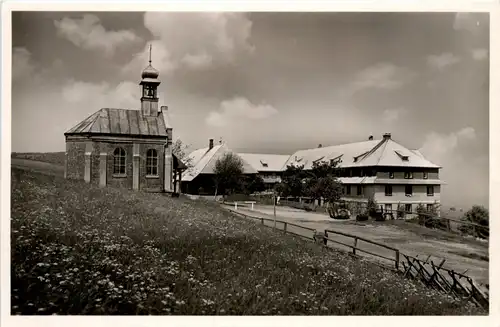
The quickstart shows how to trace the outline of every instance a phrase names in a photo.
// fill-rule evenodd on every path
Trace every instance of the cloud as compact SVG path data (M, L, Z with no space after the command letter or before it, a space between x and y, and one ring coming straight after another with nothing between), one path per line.
M488 56L488 50L483 48L479 48L477 49L472 49L472 56L474 60L480 61L486 59Z
M72 80L62 88L62 96L64 100L70 104L80 104L84 103L94 111L95 111L102 107L127 108L139 108L140 90L138 84L127 81L122 82L115 86L105 82L97 83L92 83Z
M354 92L365 89L371 88L375 89L392 90L397 89L413 80L416 75L414 72L406 68L397 66L391 63L378 63L359 72L354 79L350 86L350 90Z
M204 69L210 67L213 61L212 57L206 53L202 53L200 54L194 55L188 54L183 57L181 61L188 67L195 70L200 69Z
M60 20L55 20L54 24L57 30L59 36L68 40L78 47L88 50L94 50L103 51L106 56L112 56L117 48L117 47L140 41L142 39L132 31L128 30L108 31L102 26L98 17L90 14L86 14L80 19L74 19L65 17Z
M247 17L245 13L215 13L211 12L205 13L188 13L146 12L144 16L144 24L153 36L153 40L147 43L153 43L153 66L163 72L170 72L181 67L194 70L203 69L216 65L234 63L239 55L253 53L255 49L250 43L252 23ZM126 70L137 69L138 63L142 66L147 62L148 44L142 54L137 54L126 67Z
M404 115L409 112L408 111L408 110L404 108L397 108L393 109L385 109L383 112L383 120L387 123L393 123L397 121Z
M12 55L12 77L13 81L20 81L31 78L35 71L35 65L31 58L31 54L26 48L22 47L14 47Z
M271 105L265 104L256 105L252 103L247 99L242 97L235 97L235 98L221 102L219 110L210 112L206 119L206 124L217 127L221 127L240 120L246 121L251 120L262 120L278 113L278 110Z
M427 57L427 63L430 67L435 69L442 70L449 66L456 64L460 62L460 58L457 56L451 53L443 53L439 55L431 55Z
M455 14L455 20L454 18L453 28L458 31L464 30L471 31L476 31L479 26L480 26L480 22L475 15L465 12L460 12Z
M143 70L148 64L149 56L149 48L151 44L152 50L152 64L160 73L160 79L162 74L167 74L173 71L178 68L178 63L174 62L169 51L165 45L161 40L154 40L149 42L148 42L140 52L134 54L132 60L125 65L122 69L122 73L130 73L135 75L139 72Z
M434 132L428 134L420 150L424 155L437 164L443 165L447 160L459 146L463 142L476 139L476 132L474 128L470 127L466 127L458 131L447 134L442 134Z

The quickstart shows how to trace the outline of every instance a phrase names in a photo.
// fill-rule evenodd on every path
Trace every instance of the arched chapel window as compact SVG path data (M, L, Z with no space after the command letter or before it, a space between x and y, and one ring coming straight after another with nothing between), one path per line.
M114 150L114 154L113 159L114 157L113 173L116 174L125 174L126 172L126 154L124 149L120 147Z

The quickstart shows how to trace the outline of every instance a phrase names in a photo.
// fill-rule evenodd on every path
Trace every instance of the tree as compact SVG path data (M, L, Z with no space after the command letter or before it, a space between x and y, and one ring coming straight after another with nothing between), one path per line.
M304 170L304 166L289 165L283 174L281 190L283 196L300 197L304 195L304 180L307 174Z
M216 188L215 193L215 197L219 193L225 195L229 192L231 193L235 190L241 188L241 182L243 171L243 162L241 158L237 155L231 152L226 152L224 155L216 160L214 170L215 177L214 178Z
M190 169L193 165L192 159L193 158L189 157L187 150L188 150L188 145L185 145L180 139L176 139L173 144L172 147L172 153Z
M476 224L482 226L482 227L467 224L463 224L458 228L462 233L485 239L489 238L489 211L484 206L474 205L471 209L466 212L462 218L463 221Z
M335 162L323 162L314 162L311 170L306 178L305 189L305 194L315 200L319 200L322 198L328 203L333 203L339 201L342 195L342 184L337 180L338 170L336 167L337 163Z

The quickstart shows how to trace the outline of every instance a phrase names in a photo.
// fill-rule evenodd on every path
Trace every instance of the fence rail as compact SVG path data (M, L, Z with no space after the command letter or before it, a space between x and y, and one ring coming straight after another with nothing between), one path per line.
M462 299L470 300L477 305L482 307L488 309L489 305L489 296L477 286L472 278L462 273L458 273L453 270L444 268L445 258L437 265L432 261L429 262L430 256L424 261L415 257L402 253L396 248L355 235L339 231L328 229L324 230L323 234L319 233L316 229L281 220L253 216L230 209L225 209L238 215L260 221L262 225L270 227L274 224L282 224L284 233L294 234L294 235L318 242L322 242L325 247L328 247L328 242L336 243L351 249L353 255L360 255L356 252L361 252L387 260L391 262L394 270L400 272L405 277L423 282L426 286ZM367 243L379 248L383 248L394 253L394 256L386 256L377 251L372 252L359 247L359 241ZM341 235L352 239L354 243L350 244L333 239L331 234ZM306 231L304 235L290 230L290 226ZM273 224L264 223L269 222Z

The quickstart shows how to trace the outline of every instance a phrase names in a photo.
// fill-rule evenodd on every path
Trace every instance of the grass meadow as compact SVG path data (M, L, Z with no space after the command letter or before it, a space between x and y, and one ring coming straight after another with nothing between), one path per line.
M110 188L99 188L80 182L13 168L12 178L11 235L11 314L106 315L347 315L471 315L488 313L470 303L457 300L375 265L344 253L325 249L315 244L291 235L285 235L246 219L231 215L213 203Z

